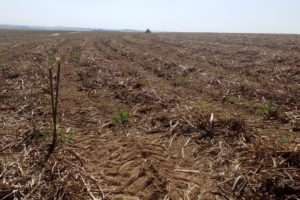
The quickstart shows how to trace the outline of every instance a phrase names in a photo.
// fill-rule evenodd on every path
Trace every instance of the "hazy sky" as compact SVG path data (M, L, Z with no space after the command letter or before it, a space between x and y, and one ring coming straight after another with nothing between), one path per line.
M0 13L0 24L36 25L47 26L59 26L100 28L121 29L125 28L143 30L149 27L151 30L168 31L203 32L249 32L272 33L300 33L300 0L1 0Z

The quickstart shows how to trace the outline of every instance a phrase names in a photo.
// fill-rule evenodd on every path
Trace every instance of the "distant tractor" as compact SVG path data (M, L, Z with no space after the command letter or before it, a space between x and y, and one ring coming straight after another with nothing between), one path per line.
M150 29L148 29L144 32L147 33L151 33Z

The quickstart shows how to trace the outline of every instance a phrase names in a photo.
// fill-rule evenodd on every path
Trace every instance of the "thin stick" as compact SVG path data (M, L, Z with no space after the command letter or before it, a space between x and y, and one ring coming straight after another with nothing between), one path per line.
M56 92L54 113L53 117L54 125L55 134L53 134L53 144L52 142L53 148L53 152L56 146L57 140L57 129L56 131L57 127L56 128L57 121L57 117L58 101L59 90L60 76L60 71L61 65L59 60L58 64L58 68L56 79L57 77L56 82Z
M52 111L53 125L53 132L52 143L49 152L50 155L54 151L57 144L57 118L58 100L59 91L60 75L60 71L61 65L59 60L58 62L58 67L57 71L55 93L57 94L54 94L52 77L53 77L52 69L50 67L49 70L50 88L51 98Z
M49 72L50 88L51 102L52 112L53 128L53 133L52 142L49 152L50 155L54 150L54 145L56 142L55 143L56 137L56 125L55 108L54 96L53 85L53 75L52 70L53 69L49 68Z

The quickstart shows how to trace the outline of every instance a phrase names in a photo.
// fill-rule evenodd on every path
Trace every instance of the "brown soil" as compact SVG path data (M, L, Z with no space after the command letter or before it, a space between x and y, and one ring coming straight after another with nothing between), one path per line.
M152 199L295 199L300 198L300 135L300 35L213 34L150 34L94 33L0 31L0 157L0 198L9 199L99 199L125 200ZM59 104L59 145L47 163L42 162L51 141L51 113L48 80L48 68L56 66L56 56L62 57L62 68ZM123 112L129 112L129 118L122 123L114 118Z

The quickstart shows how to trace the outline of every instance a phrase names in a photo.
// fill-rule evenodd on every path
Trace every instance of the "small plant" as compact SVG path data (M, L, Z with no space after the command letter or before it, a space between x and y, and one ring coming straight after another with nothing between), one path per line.
M155 49L156 50L161 48L161 47L155 44L152 44L148 45L150 49Z
M157 75L159 77L167 78L171 78L172 76L172 74L167 70L163 70L155 69L155 71L154 71Z
M138 70L133 68L129 68L128 73L129 75L135 77L139 77L139 71Z
M41 136L46 138L51 137L51 133L47 131L43 131L45 132L41 132Z
M213 58L208 58L207 60L210 64L214 64L213 65L217 63L215 59Z
M121 38L123 39L122 40L128 43L135 44L136 44L136 42L130 38L126 36L125 36Z
M114 120L117 122L115 123L124 124L127 122L128 122L129 114L129 112L121 112L117 114L114 118Z
M165 84L159 84L158 87L159 91L164 92L166 92L168 90L168 86ZM152 84L149 84L149 88L151 85Z
M269 118L273 118L277 116L277 108L273 103L269 103L269 104L262 106L261 111L261 115L266 118L269 119Z
M196 107L199 111L210 112L211 112L212 109L211 108L208 104L202 103L200 103L196 105Z
M291 142L288 138L284 138L280 137L281 138L277 138L277 142L284 144L290 144Z
M99 44L97 40L95 40L94 43L95 48L100 52L103 54L106 59L111 59L111 57ZM100 40L102 44L103 44L103 40Z
M60 132L60 138L59 138L61 142L66 143L72 143L74 140L75 133L74 132L68 133L69 132L64 129L63 128Z
M173 82L174 86L183 86L188 84L188 83L187 79L181 76L177 77L176 77Z
M79 52L75 49L73 49L71 53L71 57L74 59L78 60L80 57Z
M86 88L94 88L95 86L94 82L92 80L88 79L84 79L83 82L83 86Z

